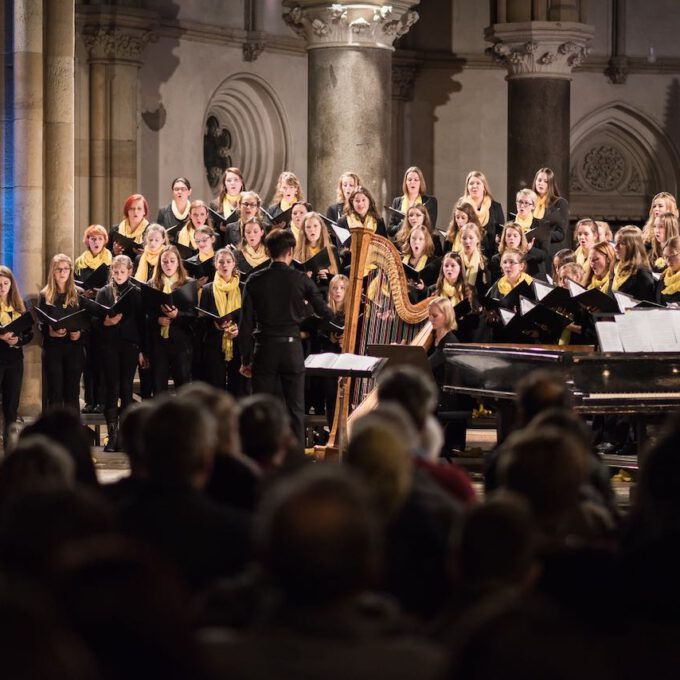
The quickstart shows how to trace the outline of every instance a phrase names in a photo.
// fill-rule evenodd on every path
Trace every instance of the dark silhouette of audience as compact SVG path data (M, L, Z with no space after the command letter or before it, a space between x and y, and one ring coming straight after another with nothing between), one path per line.
M559 375L537 371L520 382L512 433L489 455L484 494L460 467L440 458L441 432L432 416L436 392L428 378L407 367L380 376L378 408L353 421L341 464L290 456L294 442L285 410L274 397L259 395L239 400L200 383L128 409L120 427L121 443L130 460L130 476L112 484L99 485L88 438L75 413L52 410L28 426L0 462L0 677L57 680L303 678L360 680L364 678L541 679L675 678L680 667L680 456L680 420L675 416L644 453L630 513L618 508L606 468L593 448L591 430L570 405L569 392Z

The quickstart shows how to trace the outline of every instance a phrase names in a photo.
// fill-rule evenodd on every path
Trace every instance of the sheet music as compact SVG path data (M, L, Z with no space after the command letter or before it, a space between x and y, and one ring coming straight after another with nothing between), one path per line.
M537 306L535 303L522 296L520 298L520 311L521 315L525 315L535 307Z
M628 295L615 291L614 296L620 309L622 313L625 313L627 309L631 309L637 306L640 302L640 301Z
M545 297L552 291L554 287L543 282L537 279L534 279L534 288L536 295L537 299L540 301Z
M344 228L334 224L332 228L336 235L341 245L344 245L349 238L350 238L351 234L350 230Z
M567 279L567 283L570 294L574 297L580 294L585 292L587 289L571 279Z
M680 351L680 343L670 318L678 314L660 309L652 309L648 311L635 313L643 315L644 323L651 340L653 351L658 352L675 352Z
M637 314L633 315L629 314L623 314L615 317L615 323L617 327L623 348L624 352L649 352L653 351L651 339L646 325L643 320L645 315Z
M680 310L676 311L675 310L671 312L667 312L669 320L674 332L675 337L677 342L680 343Z
M603 352L622 352L624 351L616 322L603 321L599 321L595 324L600 350Z
M371 371L384 360L379 357L374 357L349 353L343 353L339 354L331 353L310 354L305 361L305 368L314 368L331 369L350 372L355 371Z

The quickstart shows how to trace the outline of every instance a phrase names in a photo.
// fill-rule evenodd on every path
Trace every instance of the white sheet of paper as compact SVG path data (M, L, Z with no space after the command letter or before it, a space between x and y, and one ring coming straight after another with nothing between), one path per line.
M616 323L607 321L599 321L595 323L596 331L600 346L600 350L603 352L624 352L623 347Z
M644 322L643 315L629 313L616 316L615 321L618 328L620 338L625 352L653 352L651 339L647 327Z

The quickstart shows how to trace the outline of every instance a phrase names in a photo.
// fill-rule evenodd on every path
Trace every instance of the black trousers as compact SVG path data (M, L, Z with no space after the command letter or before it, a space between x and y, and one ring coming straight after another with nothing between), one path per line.
M24 367L23 356L20 349L17 356L9 363L4 365L0 365L0 389L2 397L2 408L4 420L4 429L5 443L7 440L7 435L10 425L17 420L23 377Z
M83 377L84 399L87 405L104 404L105 395L104 378L104 367L101 354L102 350L101 337L99 333L91 332L85 338L85 361L83 373Z
M206 344L202 349L202 357L200 375L203 381L218 389L224 390L226 384L226 390L235 397L244 396L247 392L247 379L242 376L239 371L241 362L236 347L236 341L234 341L235 352L233 358L228 362L226 361L221 347L213 344Z
M105 381L106 395L105 401L106 411L110 413L117 410L119 398L121 413L133 400L133 382L138 359L139 349L137 345L129 342L120 342L103 345L101 349Z
M191 381L192 352L190 343L178 342L172 338L165 339L159 336L152 339L151 370L153 378L154 396L168 390L168 382L171 375L176 388Z
M68 341L51 343L44 347L42 353L43 367L47 390L47 405L70 405L79 411L79 404L80 382L85 359L83 346L77 342Z
M269 393L283 399L290 417L292 430L299 442L301 448L304 447L304 389L305 383L304 356L301 342L296 338L289 342L284 342L269 338L259 338L254 351L252 370L253 375L252 382L253 393Z

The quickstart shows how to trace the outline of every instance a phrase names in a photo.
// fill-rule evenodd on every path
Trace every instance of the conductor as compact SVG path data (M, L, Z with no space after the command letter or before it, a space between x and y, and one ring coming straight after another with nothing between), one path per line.
M292 428L302 447L304 440L304 357L300 334L300 323L313 312L324 319L330 319L333 315L313 281L303 273L291 267L296 240L291 230L275 229L265 238L265 245L272 261L270 266L251 275L246 284L243 295L239 339L242 359L241 374L252 379L253 393L267 393L282 397L290 415Z

